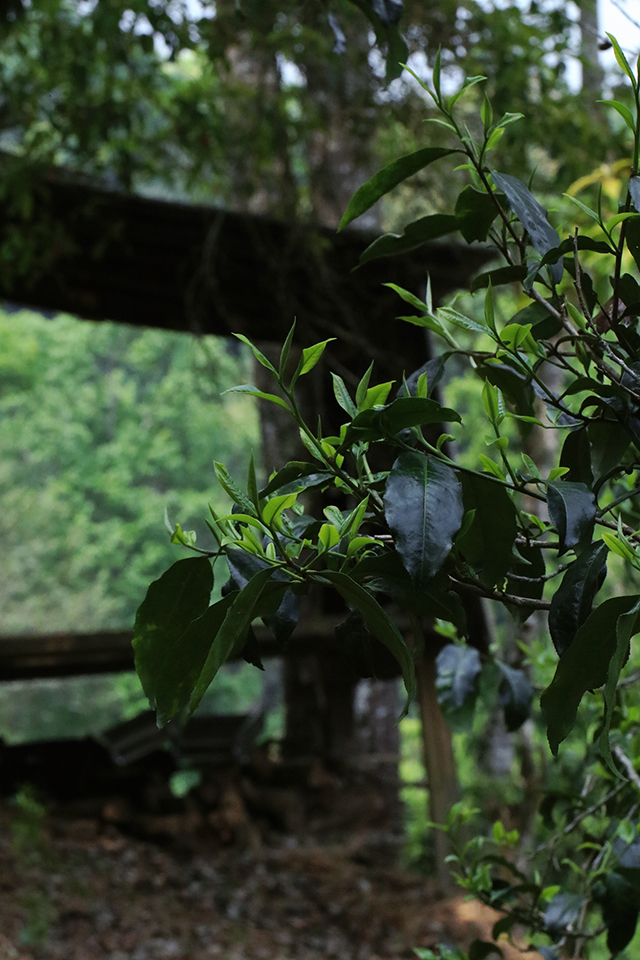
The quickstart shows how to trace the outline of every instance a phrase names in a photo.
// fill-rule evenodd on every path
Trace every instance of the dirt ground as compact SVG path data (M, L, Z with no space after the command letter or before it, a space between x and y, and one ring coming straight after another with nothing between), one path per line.
M35 824L21 821L12 808L0 808L0 960L278 960L404 960L415 956L412 947L427 947L442 943L465 947L475 938L488 939L497 914L459 896L443 898L431 882L393 866L376 865L371 839L363 835L341 844L306 846L285 837L276 845L250 851L234 847L216 848L196 836L162 844L126 837L114 827L92 819L45 819ZM522 954L501 943L506 958L511 959Z

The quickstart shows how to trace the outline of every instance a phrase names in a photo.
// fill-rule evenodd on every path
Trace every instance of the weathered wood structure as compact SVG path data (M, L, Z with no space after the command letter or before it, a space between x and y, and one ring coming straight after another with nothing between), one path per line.
M13 246L39 239L25 269L9 264L0 273L0 299L42 311L69 312L85 320L106 320L177 331L225 336L238 331L257 341L280 343L297 317L297 340L303 344L333 336L324 364L353 382L374 358L378 380L395 379L419 366L429 355L423 330L394 320L403 303L383 282L392 282L421 293L429 273L435 300L464 285L487 258L486 250L441 243L428 245L406 255L357 267L360 255L373 238L352 229L336 236L335 231L205 207L164 201L110 191L55 171L32 175L30 204L27 209L7 199L0 201L0 244L11 237ZM81 631L75 636L0 638L0 680L122 670L132 666L130 634ZM333 397L312 394L307 402L323 407L333 404ZM311 391L328 378L308 379ZM301 632L318 637L317 631L301 627Z
M337 371L349 385L356 383L373 358L376 381L399 380L430 358L424 330L393 320L404 309L401 300L382 283L394 283L421 295L429 273L435 300L462 286L489 257L485 250L441 243L425 246L400 258L373 262L356 271L360 255L373 238L351 230L339 235L329 230L219 210L120 194L72 179L58 172L34 176L27 207L0 201L0 243L10 237L15 248L36 236L27 269L4 269L0 275L0 298L44 311L68 312L89 320L105 320L186 332L227 336L237 331L264 345L282 343L295 317L300 345L335 336L314 374L304 380L301 407L312 417L321 412L325 430L335 423L336 409L327 369ZM288 719L283 748L285 759L318 756L338 770L370 750L385 756L375 795L397 801L397 762L392 759L394 744L384 735L365 747L359 743L352 701L358 675L337 661L333 625L345 616L315 599L302 619L284 669ZM133 666L129 633L0 638L0 680L122 670ZM275 460L292 456L285 425L276 419L262 424ZM396 739L395 709L378 703L373 711L381 715ZM443 785L452 782L452 754L442 772ZM262 640L265 655L276 652L265 635ZM395 667L386 665L377 676L394 676Z

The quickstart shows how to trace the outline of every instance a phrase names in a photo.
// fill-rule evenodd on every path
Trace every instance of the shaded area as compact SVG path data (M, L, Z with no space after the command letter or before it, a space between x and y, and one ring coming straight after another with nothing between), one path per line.
M328 847L283 845L259 850L215 849L197 828L185 823L171 848L125 838L116 830L87 818L68 821L52 818L35 821L28 811L4 808L0 810L0 912L3 918L0 953L5 960L201 960L410 960L413 946L433 946L440 941L468 946L475 937L487 938L498 915L476 903L465 903L461 896L440 901L431 882L377 862L370 832L354 830L348 842ZM504 944L504 956L509 960L521 955ZM24 823L31 823L31 832L25 840Z
M255 339L282 341L295 316L303 328L335 335L340 329L373 350L386 349L390 339L403 339L408 331L398 323L398 338L389 329L389 319L400 312L398 296L381 286L383 279L412 289L423 287L430 272L436 299L465 283L487 258L487 251L448 244L431 244L404 256L370 264L352 274L361 253L376 236L350 231L337 235L334 231L208 207L162 201L106 190L70 179L58 170L44 175L31 171L31 199L27 215L5 201L0 206L0 243L10 239L17 248L35 234L38 239L37 255L29 259L28 270L21 271L17 261L0 276L0 297L42 310L70 312L85 319L110 320L141 326L225 335L238 330Z

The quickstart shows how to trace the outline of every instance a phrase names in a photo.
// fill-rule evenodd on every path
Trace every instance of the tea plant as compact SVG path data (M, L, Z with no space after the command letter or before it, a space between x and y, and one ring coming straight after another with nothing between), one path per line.
M611 956L619 955L633 937L640 907L640 839L637 832L640 777L636 772L640 715L628 698L631 639L640 631L640 595L636 588L640 559L640 285L636 277L640 262L640 81L612 37L618 64L630 83L630 102L605 101L628 128L631 147L628 188L618 211L607 215L599 198L593 207L572 197L573 219L558 232L528 186L489 163L507 126L523 119L515 113L496 118L485 95L476 131L458 121L457 103L484 79L472 76L450 97L440 87L439 59L427 90L440 112L439 123L458 140L454 147L428 146L392 162L356 192L342 220L343 228L407 178L435 162L452 162L469 177L451 213L428 216L406 226L403 235L383 235L364 252L362 262L399 253L457 231L468 242L491 242L504 264L475 278L472 289L485 291L482 319L432 301L395 287L412 312L401 320L426 328L441 344L440 353L398 385L376 384L370 366L352 394L341 377L332 373L335 396L345 418L339 431L327 435L304 419L295 394L299 382L321 359L329 340L304 348L292 366L295 329L291 328L276 366L251 343L250 347L274 380L273 394L246 384L234 389L286 409L307 451L307 459L285 463L261 487L252 464L242 489L219 462L214 469L233 506L223 515L210 511L211 546L200 547L191 533L172 525L171 538L197 555L177 562L150 587L136 617L134 645L138 672L160 723L192 713L223 663L237 654L260 666L252 622L259 617L283 646L290 642L297 622L297 598L316 583L339 594L350 612L336 634L341 645L365 649L374 637L398 660L409 702L415 693L416 667L430 643L432 624L453 638L438 654L438 696L449 714L472 709L480 678L495 685L508 729L515 730L529 715L533 692L526 673L471 645L463 596L473 593L503 606L520 625L536 610L546 615L558 666L539 703L553 756L576 726L580 703L598 711L598 721L584 737L584 774L577 793L550 792L542 802L543 841L524 865L515 860L516 834L497 823L491 838L458 839L469 815L455 806L443 827L453 839L452 867L463 887L504 913L492 932L496 939L520 925L546 958L587 955L590 943L605 939ZM486 448L474 468L459 462L445 425L461 422L460 412L440 403L437 385L449 367L462 361L481 381ZM511 420L525 437L530 430L551 430L558 437L556 463L549 469L522 450L505 428ZM527 304L505 320L496 306L495 290L517 283ZM221 599L210 605L214 564L224 556L231 574ZM387 611L390 598L411 626L405 631ZM487 957L496 947L477 941L468 956ZM392 464L387 470L372 467L380 449Z

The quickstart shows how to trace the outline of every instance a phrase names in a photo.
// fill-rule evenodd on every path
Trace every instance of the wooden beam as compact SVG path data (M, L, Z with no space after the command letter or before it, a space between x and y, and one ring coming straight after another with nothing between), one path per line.
M343 233L213 208L164 201L110 191L72 179L61 170L42 174L32 171L31 208L27 217L8 200L0 201L0 243L10 237L14 249L38 243L26 269L6 262L0 275L0 298L41 310L68 312L85 319L106 320L173 330L226 335L237 331L259 340L281 342L296 316L305 336L340 329L381 348L389 340L389 321L402 309L399 299L381 283L388 280L414 290L423 288L429 272L436 299L464 284L489 256L485 249L433 243L399 258L376 261L353 273L363 249L375 238L350 229Z
M131 631L104 631L92 633L58 633L47 635L6 636L0 638L0 681L6 681L118 672L134 669ZM254 626L262 657L320 655L324 657L341 656L334 634L336 623L345 617L344 616L315 618L312 622L300 624L291 645L284 651L274 640L269 631L260 624Z

